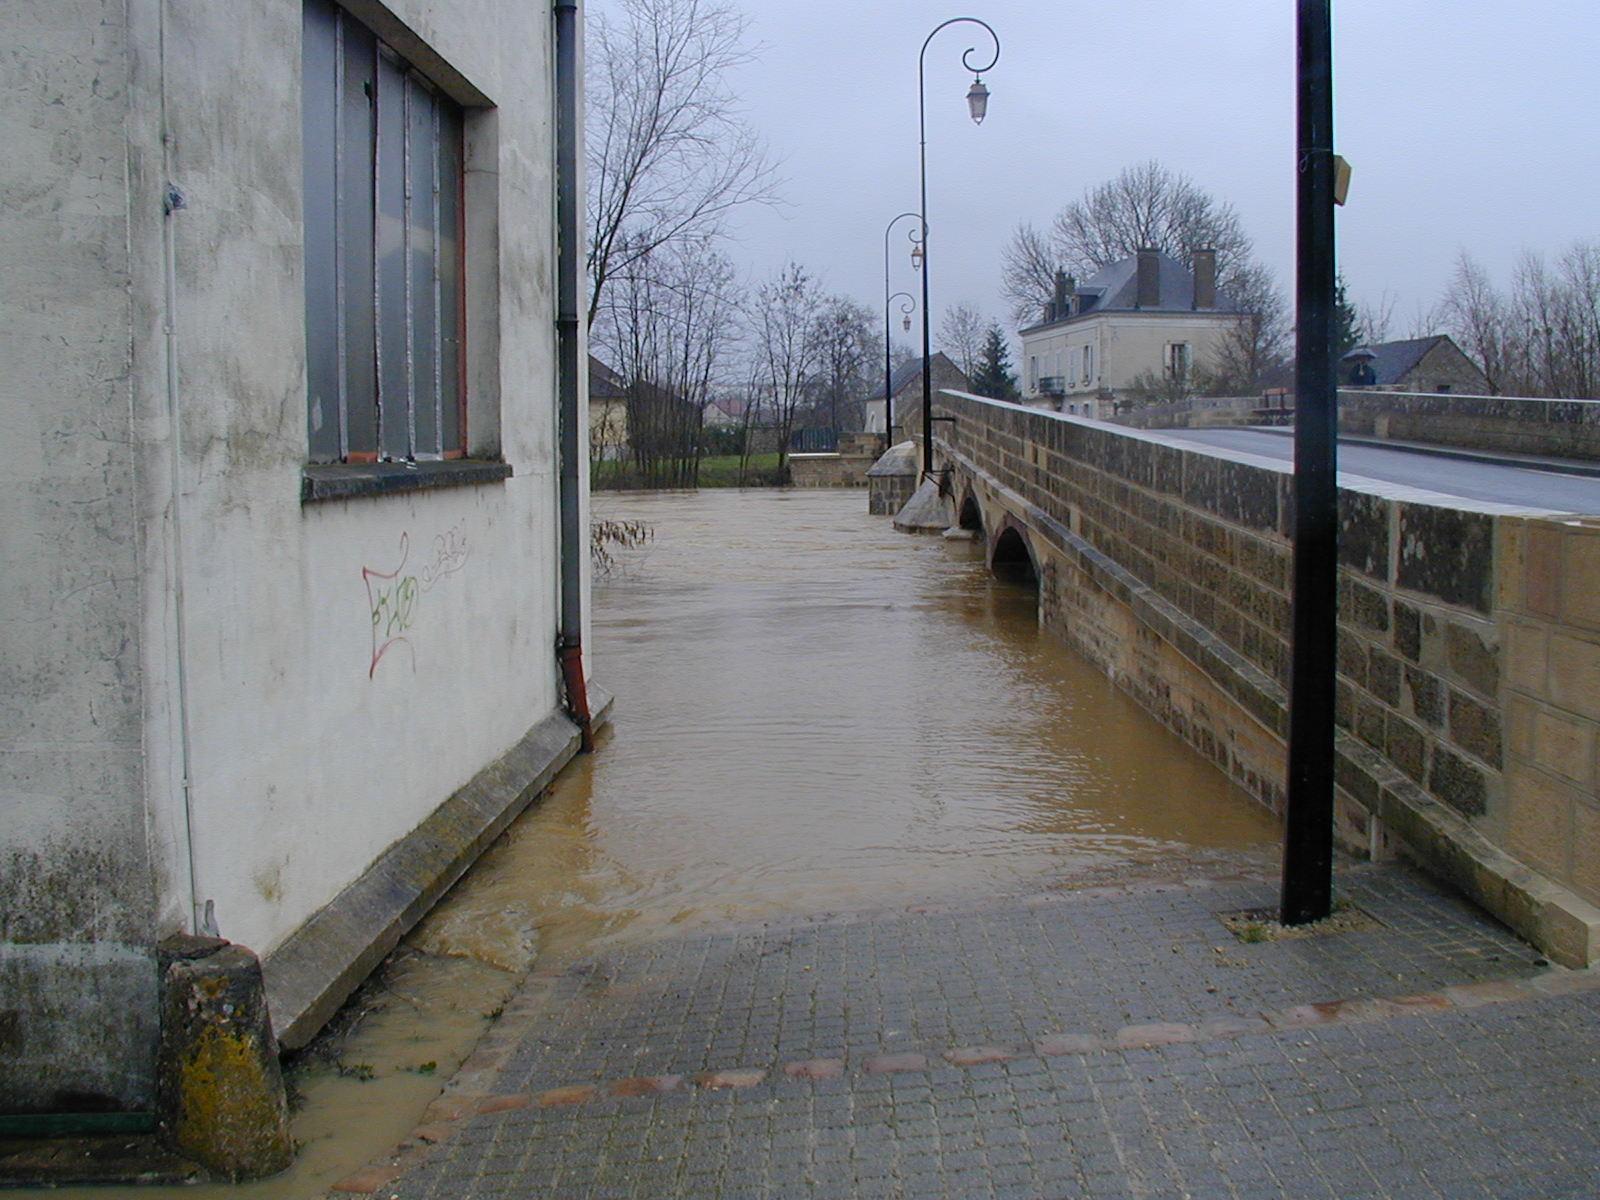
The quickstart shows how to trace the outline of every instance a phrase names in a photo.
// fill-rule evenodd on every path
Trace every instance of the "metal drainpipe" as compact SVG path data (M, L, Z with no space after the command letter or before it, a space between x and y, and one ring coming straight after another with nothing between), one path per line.
M161 3L157 11L159 112L163 178L163 333L165 346L164 375L169 455L169 513L173 579L172 596L174 619L174 663L182 800L182 831L187 869L191 932L215 933L215 921L209 901L203 911L197 881L193 809L193 780L188 683L182 472L182 427L178 362L176 240L175 215L187 205L183 194L172 182L172 135L167 108L166 3Z
M568 712L580 730L583 751L593 750L593 737L582 658L582 555L585 544L580 518L579 397L580 342L579 305L581 216L577 188L581 129L579 125L577 44L580 0L554 0L556 115L557 258L557 355L559 415L560 608L558 649Z

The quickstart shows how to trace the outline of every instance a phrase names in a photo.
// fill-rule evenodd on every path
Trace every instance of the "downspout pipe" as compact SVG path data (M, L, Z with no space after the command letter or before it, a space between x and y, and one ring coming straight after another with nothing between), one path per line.
M585 546L580 509L579 381L581 337L579 323L581 210L578 190L581 135L578 100L578 43L581 0L554 0L556 123L557 254L557 370L558 374L560 599L558 653L568 714L579 728L584 752L593 750L593 735L582 656L582 556Z

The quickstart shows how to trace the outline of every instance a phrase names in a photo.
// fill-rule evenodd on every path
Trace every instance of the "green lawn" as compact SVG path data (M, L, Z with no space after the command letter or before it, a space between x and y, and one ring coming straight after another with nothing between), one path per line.
M699 483L701 487L738 487L740 460L737 455L704 457L700 463ZM631 470L631 463L612 461L597 464L591 477L591 485L595 490L610 489L623 489L634 486L627 477ZM751 456L746 465L745 486L772 486L777 469L779 456L774 452Z

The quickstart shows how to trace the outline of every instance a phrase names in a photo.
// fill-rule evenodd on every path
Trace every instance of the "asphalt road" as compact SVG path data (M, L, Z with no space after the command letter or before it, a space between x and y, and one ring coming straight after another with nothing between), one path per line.
M1560 473L1516 463L1491 463L1341 441L1339 448L1339 471L1461 497L1571 513L1600 514L1600 478ZM1292 439L1287 433L1250 429L1162 430L1165 435L1208 446L1252 454L1292 462Z

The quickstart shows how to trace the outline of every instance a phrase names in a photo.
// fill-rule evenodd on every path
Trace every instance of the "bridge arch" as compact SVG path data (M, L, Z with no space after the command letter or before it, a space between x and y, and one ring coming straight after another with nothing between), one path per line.
M964 496L959 506L957 516L957 524L959 528L982 533L985 529L985 522L981 506L974 491L969 485L965 490Z
M990 569L999 577L1029 584L1037 589L1040 577L1039 564L1026 527L1009 514L1000 526L991 541L988 558Z

